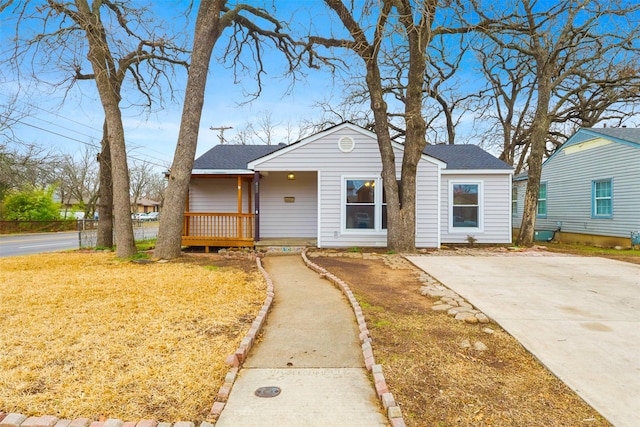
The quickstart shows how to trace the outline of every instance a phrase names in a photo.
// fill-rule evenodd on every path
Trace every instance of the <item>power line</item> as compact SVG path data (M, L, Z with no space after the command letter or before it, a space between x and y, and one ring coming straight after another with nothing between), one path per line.
M48 110L40 106L32 104L28 102L21 101L21 104L30 108L39 110L51 115L59 119L67 120L91 130L96 131L95 127L89 125L85 122L82 122L56 113ZM80 132L75 129L71 129L54 122L46 120L38 116L29 116L29 118L39 120L49 125L58 127L91 139L101 139L102 137L97 138L91 135ZM85 143L72 137L65 135L61 135L47 129L38 128L34 125L30 125L21 120L15 120L18 122L65 138L79 142ZM141 145L145 150L153 152L157 154L163 155L166 154L147 146ZM166 162L163 158L156 157L148 154L142 154L147 157L162 162ZM130 155L129 157L136 160L147 161ZM151 164L156 164L152 162L148 162Z
M22 118L15 121L26 126L34 128L39 130L45 132L85 145L92 147L92 148L101 149L101 145L94 144L66 135L26 122ZM165 164L156 163L147 159L142 158L130 155L128 155L129 158L140 161L148 163L160 167L165 168L168 166ZM162 161L162 159L157 159L155 160Z

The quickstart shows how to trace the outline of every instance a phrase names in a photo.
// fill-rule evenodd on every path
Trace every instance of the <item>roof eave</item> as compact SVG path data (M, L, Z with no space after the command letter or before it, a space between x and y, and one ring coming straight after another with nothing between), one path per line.
M254 170L244 169L192 169L192 175L244 175L242 174L250 175L254 175Z
M441 174L451 174L470 175L474 174L493 175L513 175L514 171L515 170L503 168L501 169L443 169Z

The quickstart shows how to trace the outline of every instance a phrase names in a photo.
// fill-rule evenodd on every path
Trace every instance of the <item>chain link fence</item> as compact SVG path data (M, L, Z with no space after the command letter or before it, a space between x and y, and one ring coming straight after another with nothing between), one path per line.
M96 247L97 243L97 232L98 220L78 220L79 242L79 248L87 248ZM158 223L149 223L134 221L133 225L134 237L136 241L140 241L149 240L157 238L158 232ZM115 228L114 230L114 243L115 241Z

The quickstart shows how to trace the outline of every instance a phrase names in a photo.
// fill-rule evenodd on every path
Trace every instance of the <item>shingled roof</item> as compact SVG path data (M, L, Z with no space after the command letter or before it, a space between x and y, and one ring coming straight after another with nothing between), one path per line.
M470 144L453 145L449 144L439 144L437 145L430 145L426 146L422 153L447 163L447 169L460 170L470 170L474 169L485 170L509 170L513 167L483 150L478 146Z
M600 134L606 136L611 137L640 145L640 129L636 128L582 128L579 130L584 130L589 131Z
M252 161L285 147L285 143L277 145L217 145L195 160L193 169L204 171L248 170L247 164ZM424 154L447 163L447 169L460 170L508 170L513 168L475 145L442 145L429 145L423 150Z
M193 170L247 170L247 164L251 161L269 154L286 146L284 143L277 145L216 145L195 160Z

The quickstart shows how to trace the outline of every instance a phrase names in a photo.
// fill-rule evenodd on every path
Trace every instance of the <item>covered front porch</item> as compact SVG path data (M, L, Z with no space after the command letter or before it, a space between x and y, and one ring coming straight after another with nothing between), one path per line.
M239 247L264 249L279 248L284 251L295 248L317 246L316 211L317 204L315 196L317 192L315 173L256 172L249 174L219 174L193 175L187 202L187 210L184 215L182 238L182 246L203 247L208 252L211 247Z
M190 211L193 205L199 206L202 202L192 199L191 188L187 198L187 210L184 214L182 237L182 246L203 246L208 253L209 247L253 247L257 234L256 216L254 212L256 202L253 195L254 180L259 178L253 175L222 175L194 175L193 178L200 179L204 181L215 180L224 180L224 186L232 190L234 182L236 186L236 203L237 212L214 212ZM220 207L229 208L230 204L226 202ZM195 199L199 198L196 191Z

